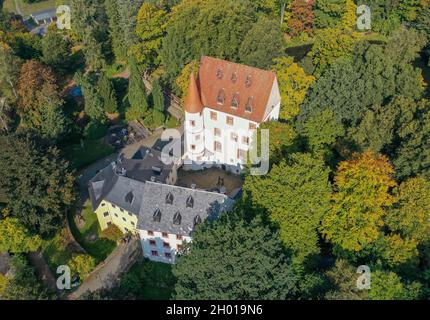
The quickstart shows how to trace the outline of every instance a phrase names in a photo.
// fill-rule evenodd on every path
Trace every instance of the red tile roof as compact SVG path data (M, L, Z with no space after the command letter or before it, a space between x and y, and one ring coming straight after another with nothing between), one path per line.
M201 60L198 76L198 85L200 92L201 101L204 106L226 113L260 123L263 122L266 116L266 109L276 77L275 73L210 57L203 56ZM249 99L252 99L252 112L247 112L245 109ZM235 97L238 104L238 108L232 108L232 102ZM224 104L220 105L217 101L219 96L224 98Z
M190 79L190 80L187 97L186 96L184 107L185 107L185 111L189 113L201 113L203 106L200 97L199 90L198 90L195 78L194 73L192 73Z

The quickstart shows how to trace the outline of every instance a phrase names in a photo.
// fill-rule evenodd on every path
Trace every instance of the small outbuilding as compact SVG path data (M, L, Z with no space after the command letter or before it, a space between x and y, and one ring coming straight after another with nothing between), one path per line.
M41 25L49 24L55 21L56 21L56 9L54 8L50 8L52 9L48 9L40 11L30 14L30 17L34 20L36 24Z

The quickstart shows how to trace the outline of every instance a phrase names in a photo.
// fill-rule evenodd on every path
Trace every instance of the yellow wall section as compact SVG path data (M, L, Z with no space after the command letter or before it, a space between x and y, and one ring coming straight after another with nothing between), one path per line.
M116 225L123 233L127 233L127 230L133 233L137 233L137 228L138 218L136 215L128 213L127 211L123 210L117 206L115 206L108 202L104 201L99 205L96 211L101 230L107 229L109 222ZM108 215L105 218L104 213L108 211Z

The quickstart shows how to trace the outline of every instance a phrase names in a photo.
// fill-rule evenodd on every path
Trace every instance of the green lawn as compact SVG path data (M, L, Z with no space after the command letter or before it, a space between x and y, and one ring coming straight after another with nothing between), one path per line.
M104 143L101 138L100 140L85 140L82 148L82 144L68 145L63 149L66 159L69 160L73 167L77 169L81 169L113 153L114 152L114 148Z
M181 125L180 121L173 117L174 116L169 116L166 122L166 127L170 129L179 127Z
M75 238L84 249L92 256L96 259L98 263L106 259L114 249L116 247L116 243L110 240L101 237L101 232L97 218L96 214L93 211L90 203L86 202L84 207L82 213L85 223L83 226L78 226L76 216L71 219L69 217L70 226L72 233ZM91 235L97 235L97 240L93 241L89 240Z
M172 298L174 287L176 280L172 273L172 266L168 264L152 262L146 259L141 262L136 263L130 270L121 280L121 288L126 292L131 292L137 299L144 300L168 300Z
M19 4L20 7L24 15L27 16L34 12L57 7L62 4L69 4L71 0L48 0L42 1L35 3L30 4L26 3L22 0L18 0ZM13 0L5 0L4 3L4 10L8 12L13 12L17 13L15 7L15 1Z

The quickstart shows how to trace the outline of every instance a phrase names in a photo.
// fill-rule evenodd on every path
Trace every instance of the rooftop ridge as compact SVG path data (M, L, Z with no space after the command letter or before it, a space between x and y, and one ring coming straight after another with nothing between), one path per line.
M191 188L174 185L170 185L162 183L157 182L147 181L146 184L161 185L171 188L181 189L191 191L195 191L208 194L217 195L224 197L225 199L229 198L227 195L215 192L213 192L201 189L193 189Z
M247 65L242 63L238 63L210 56L203 55L201 58L201 62L205 59L207 59L216 60L225 64L237 65L238 66L250 69L255 71L262 72L266 72L271 74L275 76L276 78L276 73L271 70L268 70L260 68Z

